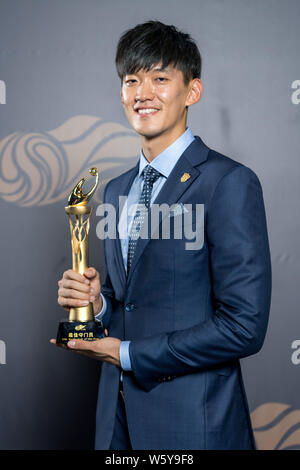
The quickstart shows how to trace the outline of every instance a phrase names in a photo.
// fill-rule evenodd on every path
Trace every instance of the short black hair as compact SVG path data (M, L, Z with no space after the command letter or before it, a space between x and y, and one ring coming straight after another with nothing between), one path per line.
M185 85L195 78L200 78L202 61L200 53L196 44L189 34L181 32L174 25L167 25L157 21L148 21L124 32L118 42L115 60L117 71L121 81L125 75L135 73L142 69L148 71L154 66L161 63L163 68L170 65L182 71Z

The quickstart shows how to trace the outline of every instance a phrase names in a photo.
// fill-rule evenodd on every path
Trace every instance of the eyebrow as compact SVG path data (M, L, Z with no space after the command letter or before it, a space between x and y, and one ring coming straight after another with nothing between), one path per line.
M169 72L171 71L169 67L163 67L165 68L161 67L158 66L154 68L153 67L152 71L165 72Z
M168 67L161 67L157 66L155 67L150 69L149 72L159 72L172 73L172 69L171 68L167 66ZM136 75L142 69L139 69L139 70L135 72L127 73L124 76L125 79L125 76Z

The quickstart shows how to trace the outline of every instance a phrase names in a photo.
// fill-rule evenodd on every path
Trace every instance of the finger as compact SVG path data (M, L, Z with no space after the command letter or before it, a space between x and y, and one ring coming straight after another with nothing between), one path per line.
M84 276L80 274L73 270L69 269L70 270L65 271L63 275L63 279L69 279L81 282L88 284L89 283L88 279Z
M88 269L84 271L84 274L87 278L92 279L96 277L99 277L99 273L97 272L95 268L91 267L88 268Z
M89 300L77 299L67 298L60 296L58 298L58 304L63 307L65 308L74 307L79 307L86 306L89 304Z
M106 329L104 329L104 332L107 337L108 335L108 330Z
M58 292L58 296L60 297L85 300L92 301L96 300L95 299L95 295L90 293L91 292L82 292L72 289L59 288Z
M82 292L89 293L89 292L91 288L86 282L81 282L69 279L62 279L61 283L59 280L58 284L60 288L77 290L78 291Z
M74 349L84 351L93 351L94 348L92 343L94 342L92 341L76 340L72 340L67 342L67 344L70 349Z

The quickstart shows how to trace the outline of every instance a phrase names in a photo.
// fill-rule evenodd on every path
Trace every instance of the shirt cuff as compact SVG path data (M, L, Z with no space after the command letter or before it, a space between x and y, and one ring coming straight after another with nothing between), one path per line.
M98 321L102 321L102 319L105 313L106 313L107 307L107 303L105 297L101 294L100 294L102 298L103 304L101 311L96 315L95 316L95 320Z
M130 357L129 353L129 349L130 341L121 341L120 346L120 351L119 349L120 356L120 360L121 366L124 371L130 371L132 370L131 365Z

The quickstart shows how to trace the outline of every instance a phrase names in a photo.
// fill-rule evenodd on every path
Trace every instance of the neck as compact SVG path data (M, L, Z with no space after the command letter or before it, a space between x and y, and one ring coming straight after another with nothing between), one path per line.
M168 135L164 134L153 137L149 137L140 135L140 140L143 153L146 158L150 163L152 161L161 153L181 136L185 132L186 128L186 122L180 129L176 129L167 134Z

